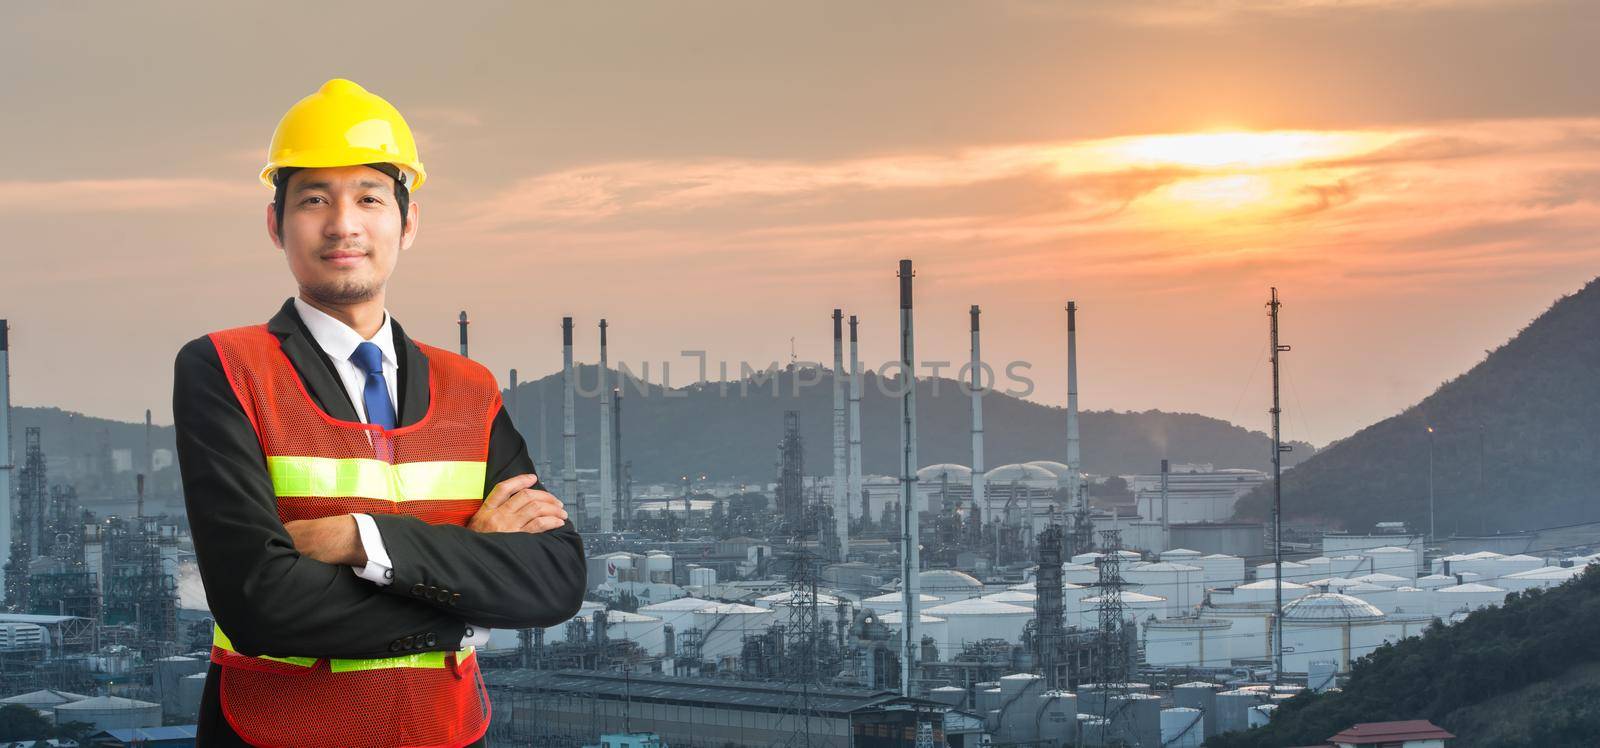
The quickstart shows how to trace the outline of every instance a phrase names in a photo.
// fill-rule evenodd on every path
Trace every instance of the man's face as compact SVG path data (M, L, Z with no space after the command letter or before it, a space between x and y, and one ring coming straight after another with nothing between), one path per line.
M301 289L311 298L330 304L350 304L368 300L382 293L398 259L399 252L413 243L418 225L419 207L412 201L404 230L395 196L395 180L380 171L364 166L302 169L289 176L282 226L278 226L274 205L267 204L268 231L277 246L281 248Z

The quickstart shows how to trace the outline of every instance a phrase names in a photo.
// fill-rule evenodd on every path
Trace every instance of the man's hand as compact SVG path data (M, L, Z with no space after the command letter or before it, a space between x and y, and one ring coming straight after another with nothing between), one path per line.
M363 566L367 561L365 550L360 541L358 529L354 517L348 513L310 520L294 520L284 524L292 539L296 549L303 555L324 563Z
M497 484L467 524L468 529L481 533L496 532L520 532L539 533L562 527L568 516L561 501L550 493L530 488L538 481L537 476L531 473L511 477Z

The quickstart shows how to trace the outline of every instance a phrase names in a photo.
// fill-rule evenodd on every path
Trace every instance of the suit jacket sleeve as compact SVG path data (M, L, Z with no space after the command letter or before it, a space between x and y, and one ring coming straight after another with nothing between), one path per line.
M391 645L406 637L412 645L434 636L435 646L413 646L409 651L421 649L452 650L458 647L466 626L461 618L424 604L382 593L377 587L357 577L349 566L325 564L299 554L276 512L276 498L257 436L224 374L213 342L204 336L185 345L176 357L173 406L177 452L186 506L201 576L212 614L239 652L252 655L370 658L394 656Z
M456 525L431 525L404 515L373 515L393 563L394 583L380 589L453 612L472 624L498 628L551 627L572 617L579 611L588 580L582 540L569 518L561 527L541 533L514 532L478 533ZM498 483L512 476L535 472L525 444L502 405L491 428L485 495ZM546 491L541 479L533 488Z

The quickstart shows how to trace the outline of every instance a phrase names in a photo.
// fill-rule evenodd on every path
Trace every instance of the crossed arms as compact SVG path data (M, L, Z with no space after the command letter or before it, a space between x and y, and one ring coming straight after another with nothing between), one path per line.
M393 563L393 583L383 586L358 578L350 567L349 547L316 542L345 536L293 533L278 518L275 497L258 439L227 380L210 339L204 336L186 344L176 357L173 404L178 453L187 510L202 579L213 616L240 653L348 658L392 657L394 641L436 641L436 645L410 649L457 650L467 625L514 628L553 626L577 614L587 583L582 541L571 522L535 494L545 489L536 479L518 478L534 472L525 444L502 407L491 429L485 493L488 509L473 519L478 528L429 524L404 515L373 515ZM502 531L520 518L517 531Z

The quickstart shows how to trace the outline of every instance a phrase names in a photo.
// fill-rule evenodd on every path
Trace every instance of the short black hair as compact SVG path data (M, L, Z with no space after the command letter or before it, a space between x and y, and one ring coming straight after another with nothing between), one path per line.
M402 232L404 231L408 217L410 197L409 190L403 178L404 172L392 164L386 163L370 163L364 165L388 174L394 181L394 195L400 211ZM293 174L305 167L281 167L274 172L273 177L275 188L274 207L281 236L286 205L287 186Z

